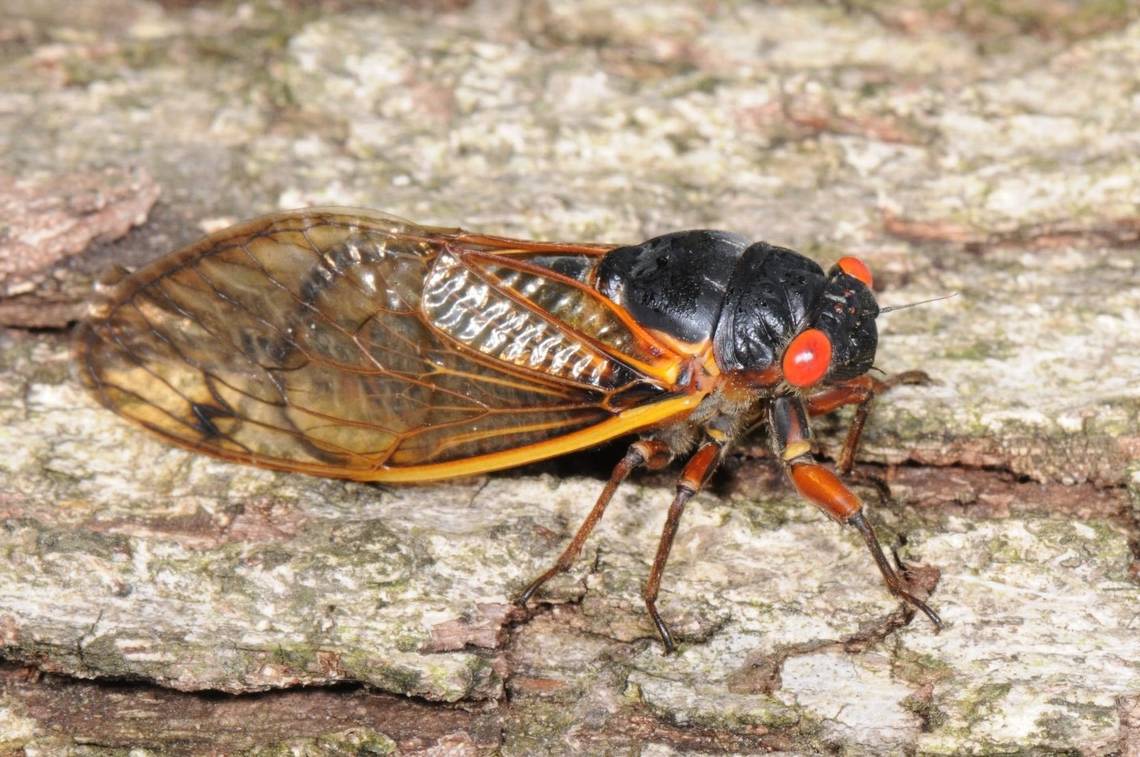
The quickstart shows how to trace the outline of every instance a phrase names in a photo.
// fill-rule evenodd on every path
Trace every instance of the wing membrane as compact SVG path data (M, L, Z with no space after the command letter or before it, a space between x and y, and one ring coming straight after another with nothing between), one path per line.
M222 457L270 467L365 480L421 480L502 468L580 448L685 414L701 399L672 387L678 358L652 340L584 282L557 269L585 272L608 247L533 243L422 226L368 211L316 209L274 215L223 231L145 267L119 284L82 327L77 342L84 380L104 405L181 445Z

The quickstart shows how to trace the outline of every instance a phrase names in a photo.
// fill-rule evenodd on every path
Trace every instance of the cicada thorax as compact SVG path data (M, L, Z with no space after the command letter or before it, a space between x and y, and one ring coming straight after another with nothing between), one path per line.
M707 343L715 333L727 291L741 256L748 245L746 238L720 231L698 230L672 233L651 239L641 244L618 248L608 253L598 266L595 278L598 291L620 305L644 326L667 334L674 339L693 344Z
M693 351L704 349L714 356L717 371L726 375L731 386L740 387L753 382L774 387L786 374L780 360L792 339L810 326L828 280L821 268L813 261L793 251L764 243L749 244L745 238L717 231L689 231L665 235L634 246L615 249L598 265L597 288L632 314L639 322L692 346ZM813 366L818 381L828 369L828 357L816 350ZM795 379L803 370L792 372Z

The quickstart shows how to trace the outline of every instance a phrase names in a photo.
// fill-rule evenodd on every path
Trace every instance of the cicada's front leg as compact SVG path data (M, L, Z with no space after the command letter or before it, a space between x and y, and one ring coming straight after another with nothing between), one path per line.
M837 471L845 477L853 471L854 461L862 435L874 398L899 385L916 385L930 383L930 376L922 371L915 370L898 373L883 381L864 375L807 397L808 414L813 416L827 414L843 406L853 404L857 407L837 464Z
M808 421L808 409L799 397L787 396L773 399L768 407L772 442L776 453L799 493L838 521L852 526L860 532L878 566L889 591L893 594L924 613L939 630L942 625L939 615L923 601L911 593L906 583L886 557L872 527L865 517L861 501L833 472L816 462L811 451L811 433Z

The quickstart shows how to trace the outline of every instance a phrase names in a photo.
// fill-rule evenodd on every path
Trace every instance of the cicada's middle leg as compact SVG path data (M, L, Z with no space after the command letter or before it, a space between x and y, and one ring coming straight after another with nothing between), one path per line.
M707 482L721 461L728 436L713 429L708 440L700 446L687 463L678 481L675 497L669 509L649 576L643 590L643 599L663 644L666 655L676 648L671 633L657 610L656 603L664 571L681 518L687 503ZM657 440L641 440L633 445L616 467L594 506L568 545L553 566L532 581L519 596L516 603L523 607L546 581L567 570L578 556L587 538L601 517L619 485L637 468L660 469L672 461L673 454L667 443Z
M604 513L609 503L619 486L635 469L643 467L653 470L667 466L674 456L666 443L656 440L646 439L634 443L615 467L608 482L600 494L595 504L567 546L553 565L530 583L516 599L516 604L524 607L531 598L547 581L570 568L580 553L588 537Z

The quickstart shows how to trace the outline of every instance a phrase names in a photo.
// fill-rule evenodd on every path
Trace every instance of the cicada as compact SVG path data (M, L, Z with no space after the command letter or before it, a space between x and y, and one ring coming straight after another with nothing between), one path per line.
M517 600L524 605L548 579L569 568L621 482L637 468L659 469L687 455L642 597L667 653L675 644L655 605L667 558L686 503L706 484L734 441L753 426L766 425L774 454L801 495L861 533L890 591L940 625L938 615L917 596L884 554L857 496L814 457L809 417L851 404L858 408L838 462L839 473L849 474L871 400L894 383L869 376L876 353L878 308L868 267L856 258L844 257L828 271L795 251L720 231L681 231L630 246L525 241L416 224L369 210L319 208L274 214L226 229L146 266L112 286L79 329L77 349L83 380L102 404L177 445L225 459L313 475L392 483L420 482L494 471L592 447L619 437L636 436L573 538L553 566L528 585Z

